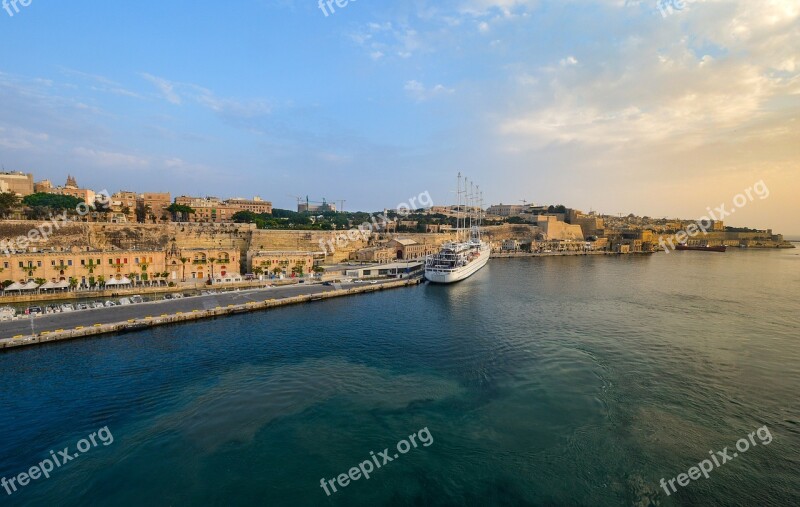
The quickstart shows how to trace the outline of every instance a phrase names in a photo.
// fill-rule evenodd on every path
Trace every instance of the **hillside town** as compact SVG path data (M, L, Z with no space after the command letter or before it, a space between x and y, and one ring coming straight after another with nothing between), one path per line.
M270 201L260 199L172 196L169 192L95 191L81 187L71 174L61 186L47 180L35 181L31 173L0 172L0 277L4 299L66 296L70 294L95 294L174 290L286 280L323 279L352 275L393 275L419 268L424 259L454 237L458 217L465 207L435 205L414 210L388 209L372 213L343 211L332 202L298 198L298 211L275 209ZM540 206L526 203L519 205L496 204L476 211L483 215L483 237L490 243L493 256L598 254L649 254L663 247L663 238L689 228L694 221L587 213L560 205ZM713 220L704 233L689 240L697 244L757 248L791 247L780 235L768 230L733 229ZM364 224L371 224L366 234L348 235L340 231L364 230Z

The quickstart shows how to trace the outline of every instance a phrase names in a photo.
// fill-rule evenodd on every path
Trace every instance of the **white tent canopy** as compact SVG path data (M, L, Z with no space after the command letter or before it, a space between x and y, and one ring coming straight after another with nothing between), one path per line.
M5 289L7 291L18 291L23 290L23 285L18 282L14 282Z
M132 282L129 278L125 277L122 278L118 280L113 278L107 281L105 285L107 286L128 285L132 284Z
M40 286L33 281L30 281L21 288L21 290L35 290Z

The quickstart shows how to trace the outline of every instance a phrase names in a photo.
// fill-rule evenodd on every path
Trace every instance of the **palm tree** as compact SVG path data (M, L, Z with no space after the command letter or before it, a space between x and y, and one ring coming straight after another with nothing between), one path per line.
M89 274L93 274L95 268L99 266L99 264L94 264L94 263L93 259L89 259L88 264L84 265L84 268L88 269Z
M276 276L282 273L283 271L283 269L279 267L274 267L272 271Z
M214 278L214 264L217 260L217 258L215 257L212 257L208 258L208 260L211 265L211 271L210 276L213 281Z
M79 283L78 279L75 277L70 277L69 282L69 286L71 290L75 290L77 287Z
M182 281L184 282L186 281L185 272L186 263L190 260L189 259L185 257L181 257L180 260L182 264L183 269L182 276Z
M97 283L102 287L104 287L106 281L105 276L101 275L97 277Z

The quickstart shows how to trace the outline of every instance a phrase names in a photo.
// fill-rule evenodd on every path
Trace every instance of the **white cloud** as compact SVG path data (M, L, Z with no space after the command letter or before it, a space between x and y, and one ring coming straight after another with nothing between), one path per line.
M175 84L165 79L157 77L143 72L142 77L151 82L159 91L166 100L171 103L179 106L182 102L181 97L175 92Z
M444 85L438 84L430 88L426 88L424 84L415 80L411 80L405 83L404 89L417 101L425 101L440 95L447 94L451 94L455 92L454 89L445 87Z
M105 168L114 168L118 167L129 168L139 167L138 168L146 167L150 164L148 160L137 156L123 153L98 150L84 147L76 147L72 153L77 156L98 167Z

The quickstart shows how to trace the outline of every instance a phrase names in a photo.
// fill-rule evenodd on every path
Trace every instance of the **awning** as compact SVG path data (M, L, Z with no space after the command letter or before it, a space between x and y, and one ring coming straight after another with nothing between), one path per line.
M58 285L54 282L50 281L40 287L40 289L45 290L49 289L53 289L57 288Z
M33 281L30 281L21 288L21 290L35 290L40 286Z
M23 290L23 285L17 282L14 282L5 289L7 291L18 291Z

